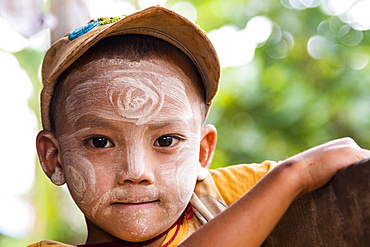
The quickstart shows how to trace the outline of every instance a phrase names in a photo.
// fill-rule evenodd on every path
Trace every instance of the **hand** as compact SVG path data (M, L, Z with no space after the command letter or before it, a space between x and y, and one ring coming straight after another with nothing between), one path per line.
M310 149L292 157L282 162L282 166L289 167L293 165L294 174L296 175L297 180L301 186L301 194L303 194L321 187L327 183L337 172L355 162L361 160L370 156L370 151L359 147L353 139L349 138L343 138L328 142Z

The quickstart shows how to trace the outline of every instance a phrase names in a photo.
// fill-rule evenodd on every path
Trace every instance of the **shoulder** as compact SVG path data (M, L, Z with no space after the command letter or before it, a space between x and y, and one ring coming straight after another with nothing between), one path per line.
M267 161L260 163L246 164L242 164L230 166L209 171L215 184L220 194L228 206L231 204L242 196L247 192L265 175L277 165L277 163L273 161Z
M214 170L210 170L210 173L215 182L219 180L226 180L229 182L245 182L245 179L253 183L256 183L263 176L275 167L277 163L273 161L265 161L261 163L244 164L234 165L216 169Z

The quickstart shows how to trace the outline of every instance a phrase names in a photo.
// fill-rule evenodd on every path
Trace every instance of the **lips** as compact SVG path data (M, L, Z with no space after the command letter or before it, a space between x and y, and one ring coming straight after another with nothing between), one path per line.
M151 200L147 201L137 200L126 200L124 201L120 201L111 203L111 205L117 204L130 205L136 205L145 204L154 203L158 203L161 201L159 200Z
M146 191L127 191L115 190L110 199L110 204L140 204L147 203L156 202L160 201L157 193L150 192Z
M125 188L127 189L123 190L120 188L116 189L113 189L111 195L110 200L110 204L142 204L156 202L160 202L159 197L160 199L158 192L155 190L151 190L140 188L141 189L135 188Z
M125 211L126 212L136 213L139 212L143 212L143 210L151 210L155 208L156 208L160 201L158 200L151 200L153 201L148 201L130 202L126 202L128 201L122 202L114 202L110 204L110 207L118 209L121 212Z

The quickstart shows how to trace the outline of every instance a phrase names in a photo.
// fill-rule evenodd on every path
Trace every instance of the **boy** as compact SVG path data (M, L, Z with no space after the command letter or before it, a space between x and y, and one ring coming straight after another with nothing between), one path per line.
M87 246L210 246L259 246L272 230L293 200L300 195L324 185L339 170L356 161L370 156L370 151L361 149L352 140L347 138L330 142L304 152L279 163L267 162L257 165L241 165L208 172L216 143L216 130L212 125L203 126L206 117L218 87L220 69L216 53L204 33L193 23L171 11L161 7L152 7L125 17L103 18L93 21L58 41L50 48L45 57L42 70L44 86L41 97L41 109L43 129L39 134L36 141L39 158L44 171L54 184L59 185L66 183L74 200L85 216L88 230ZM52 241L43 241L32 246L66 246ZM257 185L250 189L263 176Z

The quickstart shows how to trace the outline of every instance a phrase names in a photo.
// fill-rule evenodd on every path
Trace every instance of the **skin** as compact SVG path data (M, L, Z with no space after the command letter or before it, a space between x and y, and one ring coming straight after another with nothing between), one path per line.
M45 172L55 184L60 185L66 182L73 198L86 217L88 232L87 243L114 241L120 239L131 241L142 241L155 237L170 227L179 217L188 203L196 181L205 178L212 159L216 141L216 129L210 125L202 127L203 122L200 97L192 85L193 77L173 63L159 59L151 59L140 62L119 61L128 66L125 70L119 64L94 61L70 73L64 82L64 97L62 101L65 106L57 118L57 132L43 131L39 133L36 144L40 161ZM269 173L248 193L221 214L190 236L181 246L260 246L283 215L293 200L300 195L323 186L340 170L354 162L370 156L370 151L362 149L351 138L344 138L326 143L285 160ZM160 246L164 237L154 242L149 246Z
M85 216L88 228L88 236L87 243L114 241L118 239L135 242L148 240L160 234L173 225L183 212L189 201L197 180L202 180L212 158L216 137L216 132L213 126L202 127L203 120L200 107L201 103L192 85L191 80L178 66L171 62L153 59L135 62L124 68L118 65L101 66L100 62L92 62L70 74L64 82L65 103L59 119L66 119L59 123L57 134L47 131L41 131L37 139L38 151L43 168L52 181L59 185L65 181L74 200ZM155 246L162 242L163 238L151 245Z

